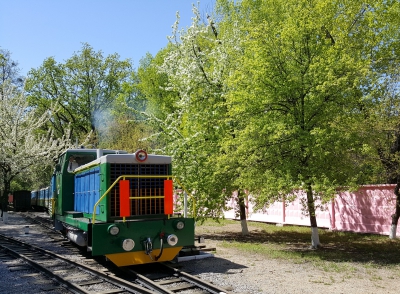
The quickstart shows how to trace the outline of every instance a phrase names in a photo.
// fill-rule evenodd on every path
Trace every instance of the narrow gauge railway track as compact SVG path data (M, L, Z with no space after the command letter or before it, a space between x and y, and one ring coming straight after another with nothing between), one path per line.
M72 293L83 293L88 294L99 293L136 293L153 294L155 293L138 285L129 282L112 275L108 275L103 272L75 262L51 252L40 248L0 234L1 259L6 260L6 255L15 258L20 258L24 260L26 265L45 275L51 280Z
M29 212L19 214L26 220L31 223L37 225L44 230L46 235L51 239L53 244L58 244L63 247L70 250L75 252L77 254L81 254L87 258L90 256L84 253L80 247L72 242L64 235L61 232L54 229L53 222L49 217L45 217L41 216L34 212Z
M186 293L195 294L229 294L226 290L191 275L169 266L164 263L156 263L120 268L112 266L108 269L116 274L122 273L127 280L133 283L139 284L153 291L152 293L172 294ZM41 217L36 215L35 216L24 214L23 216L28 220L37 224L57 234L62 235L52 229L51 219Z
M54 230L53 221L48 217L46 218L41 216L34 213L21 213L21 216L30 221L31 222L38 224L43 227L53 232L58 235L63 235L59 232Z
M125 270L129 273L135 275L135 282L146 286L153 289L158 293L167 294L189 293L192 294L228 294L227 290L207 282L189 274L178 270L163 263L157 264L149 264L135 267L135 269L130 268Z
M34 213L21 213L20 215L24 218L31 223L37 224L38 225L46 230L46 234L56 242L61 242L69 240L60 232L55 230L53 224L52 220L50 218L46 218L38 215Z

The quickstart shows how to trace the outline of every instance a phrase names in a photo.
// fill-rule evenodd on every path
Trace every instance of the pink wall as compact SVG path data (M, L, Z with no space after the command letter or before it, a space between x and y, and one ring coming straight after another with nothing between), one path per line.
M357 192L342 192L338 193L332 202L323 206L323 209L317 209L317 221L318 227L342 231L349 231L389 235L391 224L391 216L395 211L395 196L393 191L396 185L368 185L361 187ZM303 225L310 226L309 217L304 215L303 211L303 207L300 200L305 198L304 193L299 193L298 198L285 206L283 202L277 202L262 211L253 211L253 206L249 200L247 204L247 214L248 220L280 224ZM238 219L233 209L225 211L225 218ZM236 203L233 197L229 203L227 203L228 207L235 207ZM397 236L400 236L400 225L397 229Z
M384 185L374 186L370 185L368 186L363 186L355 193L345 192L339 193L335 199L333 210L333 216L332 229L344 231L367 232L389 235L391 224L391 216L395 211L395 196L393 191L396 185ZM400 235L400 226L397 230L397 235Z

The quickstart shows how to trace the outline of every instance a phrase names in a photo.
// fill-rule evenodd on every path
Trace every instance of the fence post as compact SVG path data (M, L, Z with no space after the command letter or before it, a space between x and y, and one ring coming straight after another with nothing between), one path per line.
M331 228L330 228L331 230L335 230L336 226L335 211L335 199L334 197L331 201L331 218L330 220L331 224Z

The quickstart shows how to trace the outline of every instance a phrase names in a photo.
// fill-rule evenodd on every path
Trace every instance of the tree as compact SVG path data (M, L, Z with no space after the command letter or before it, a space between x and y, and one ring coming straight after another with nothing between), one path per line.
M3 85L6 83L10 83L17 87L17 88L21 90L24 82L24 78L19 75L20 70L18 67L18 62L15 61L11 59L11 54L8 50L0 49L0 91L4 96L3 89Z
M157 138L166 143L164 151L174 156L174 173L180 177L189 190L194 191L199 218L206 217L220 217L225 207L225 202L237 188L231 180L234 169L226 169L220 162L221 150L224 136L231 130L225 120L227 114L223 95L224 91L223 78L225 67L225 56L217 30L212 21L202 22L198 7L193 6L194 17L191 27L186 30L178 31L179 14L168 47L152 61L151 65L140 71L141 81L139 85L148 96L150 101L147 113L149 118L159 131Z
M198 7L193 6L193 21L191 27L186 30L178 31L179 16L168 46L162 53L163 63L155 62L143 76L147 78L152 77L150 81L154 84L155 80L162 90L147 91L152 94L150 105L157 105L149 110L155 109L150 116L157 124L163 139L166 143L166 151L173 155L175 162L174 173L178 174L188 188L193 191L198 209L197 214L200 219L207 217L213 217L217 219L222 215L226 202L235 192L238 198L238 202L243 234L248 234L244 200L245 196L243 192L245 188L240 181L236 181L241 164L235 157L230 157L226 149L232 148L224 144L226 137L232 137L237 120L231 116L226 107L224 79L229 72L229 57L226 53L225 41L230 39L222 37L217 25L209 15L204 22L201 17Z
M44 126L52 116L49 116L57 110L51 107L46 113L40 114L33 108L29 104L23 92L19 91L15 86L5 83L0 98L0 139L2 143L0 146L0 151L1 199L4 201L10 191L11 183L17 176L29 177L32 170L39 165L44 169L65 149L70 146L69 142L66 138L54 139L51 131L44 134L38 133L37 130Z
M170 45L159 51L155 57L148 54L140 60L140 65L137 72L137 78L138 82L136 86L138 90L146 99L146 112L155 116L160 119L164 120L167 116L175 111L175 104L178 98L179 93L175 91L167 90L168 86L168 75L165 73L158 70L163 63L165 59L174 47Z
M385 169L389 183L396 184L394 191L396 197L395 208L395 213L390 217L392 218L391 229L389 237L394 239L396 236L397 227L400 216L400 117L399 113L400 105L400 93L399 89L400 75L393 73L387 85L383 102L387 106L383 109L386 110L384 114L388 120L383 120L387 122L384 128L382 134L385 134L385 138L386 144L378 145L378 151L379 157Z
M76 53L64 63L58 63L51 57L45 60L40 68L31 70L28 74L26 88L31 104L39 109L43 113L47 111L49 105L56 103L61 110L53 115L52 120L48 121L46 127L51 127L59 137L65 136L67 126L71 128L70 136L72 140L85 138L91 131L95 135L99 126L108 113L108 109L114 104L118 96L124 92L123 85L128 82L132 71L132 66L130 60L119 60L119 54L113 54L104 58L101 51L95 52L91 46L84 43L80 52ZM91 143L98 145L97 138Z
M236 132L230 143L239 154L247 154L246 166L240 176L242 181L247 183L251 192L256 195L259 206L279 200L283 200L300 188L306 192L305 208L310 220L312 231L312 244L314 248L320 244L315 213L318 200L330 200L338 186L356 185L359 178L358 161L353 159L363 151L363 138L357 130L348 126L354 126L356 121L364 119L361 110L365 103L365 90L368 84L376 85L377 78L372 68L373 62L380 53L380 43L386 23L376 23L375 18L389 13L397 3L388 1L366 3L362 1L271 1L244 1L235 3L231 1L218 1L227 26L238 31L241 39L236 41L243 53L236 69L229 77L227 98L231 115L239 117L245 122Z
M152 129L151 127L143 122L136 120L133 116L131 112L127 111L114 117L108 122L106 122L106 126L100 128L101 136L102 140L101 141L100 147L121 150L125 150L132 153L139 149L152 150L152 143L142 139L150 136Z
M371 94L374 98L374 103L365 111L367 118L367 122L362 129L370 134L369 146L373 147L369 150L369 159L375 161L375 168L379 172L380 180L385 183L396 184L394 191L396 199L395 212L391 217L391 230L389 236L391 238L396 238L397 227L400 216L400 117L399 113L400 105L400 88L399 90L400 75L395 62L393 66L389 66L383 75L379 85ZM382 164L378 165L379 161Z
M398 29L400 22L398 16L400 12L400 5L399 1L383 1L379 3L381 12L376 14L374 22L382 24L380 28L374 31L379 32L379 47L373 48L374 58L372 69L378 78L378 83L368 87L371 100L369 107L363 110L367 119L365 125L361 129L368 133L370 140L368 145L372 147L369 151L370 159L375 160L375 168L379 173L380 178L386 183L395 184L394 193L396 197L395 212L391 217L391 227L390 238L395 238L399 217L400 219L400 122L399 109L400 105L399 92L400 73L398 68L400 52L400 34ZM381 165L377 165L380 161Z

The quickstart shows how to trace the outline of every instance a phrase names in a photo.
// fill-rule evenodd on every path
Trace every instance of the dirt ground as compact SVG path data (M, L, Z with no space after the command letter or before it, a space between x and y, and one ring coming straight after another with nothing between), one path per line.
M216 248L213 258L201 261L196 261L198 267L204 267L224 275L223 280L224 288L234 293L398 293L400 286L400 264L393 264L386 266L380 266L366 262L353 262L340 260L334 261L323 261L317 262L306 260L297 260L293 261L288 259L266 257L261 254L232 248L228 245L232 240L239 241L244 239L248 242L262 243L266 240L261 238L260 229L249 225L250 236L245 238L241 234L240 222L219 227L215 226L207 226L201 225L196 228L196 234L205 236L206 242L206 248ZM240 290L243 283L253 286L247 291ZM205 274L204 278L217 282L214 277Z

